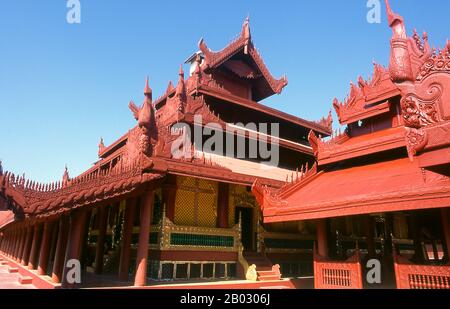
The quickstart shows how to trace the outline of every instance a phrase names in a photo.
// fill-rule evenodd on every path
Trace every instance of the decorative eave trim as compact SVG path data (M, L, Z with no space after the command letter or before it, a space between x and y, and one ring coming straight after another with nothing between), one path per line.
M135 190L142 184L162 177L161 173L150 173L146 171L154 164L148 160L147 161L137 162L133 165L124 167L120 166L116 168L105 171L99 172L95 175L85 175L70 179L67 183L57 182L49 184L42 184L20 177L8 172L1 176L0 182L2 188L2 195L14 201L19 208L15 212L19 211L28 216L39 217L67 211L75 207L98 203L107 200L129 193Z
M333 106L339 119L340 125L346 125L389 112L390 108L390 100L397 96L401 95L401 91L390 79L389 73L385 68L378 64L374 63L374 72L371 79L366 81L360 76L358 79L358 84L351 83L350 93L344 102L340 102L335 98L333 101Z
M193 90L188 94L191 95L199 94L199 93L224 100L231 102L244 107L264 113L268 115L275 116L288 122L304 127L304 128L313 130L318 133L322 134L324 136L328 136L332 133L330 129L320 124L297 117L259 103L236 96L206 85L199 85L198 89Z
M128 132L122 136L109 146L106 147L99 151L99 155L98 153L99 158L103 159L107 157L107 155L117 150L116 147L127 140L128 136Z
M367 137L368 141L363 141L357 144L351 146L347 146L346 143L350 138L346 131L342 134L337 136L333 136L331 140L327 141L323 141L323 140L314 135L310 135L310 142L313 146L319 166L342 161L375 153L398 148L402 148L406 146L405 137L405 132L403 127L399 127L390 129L385 136L373 138L369 135Z
M405 128L406 132L405 137L405 141L410 159L413 162L416 156L420 157L418 158L425 157L427 153L440 149L450 149L450 121L447 122L438 124L417 129L413 128Z
M450 184L447 185L437 186L431 189L429 188L424 189L422 188L412 191L404 192L397 192L392 194L373 196L336 202L326 202L310 205L291 205L285 204L283 208L276 205L273 207L267 207L263 210L264 222L268 223L304 220L309 220L336 217L386 212L431 209L447 207L450 202Z
M166 171L169 174L199 178L229 183L238 184L247 186L252 185L257 177L238 173L212 163L204 162L206 163L198 162L186 162L170 159L165 159ZM262 183L273 188L280 188L283 184L283 182L267 178L261 180Z
M285 184L280 190L274 190L267 187L259 178L253 183L252 190L256 198L256 199L262 210L266 208L277 208L287 204L286 200L289 196L308 184L317 178L325 172L323 171L318 172L317 168L317 164L314 164L310 170L307 163L307 166L302 166L300 170L296 172L295 179L293 174L290 181L288 178Z

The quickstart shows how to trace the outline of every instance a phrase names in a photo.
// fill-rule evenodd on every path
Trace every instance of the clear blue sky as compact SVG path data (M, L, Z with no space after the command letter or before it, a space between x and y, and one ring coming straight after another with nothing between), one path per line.
M381 24L368 24L366 20L366 0L315 1L194 1L169 1L81 0L82 7L81 24L75 25L66 23L66 0L0 0L0 110L1 116L0 155L5 169L42 181L59 180L67 163L72 176L90 167L97 158L97 145L101 135L108 145L133 126L135 122L127 106L130 98L141 104L145 76L149 74L155 97L159 96L165 89L169 80L176 81L179 64L197 49L197 42L203 35L211 49L220 49L239 33L244 18L250 14L253 39L274 76L288 75L289 84L282 95L268 99L263 103L281 110L311 120L318 119L329 111L333 97L342 99L348 94L350 80L356 80L358 75L369 76L372 70L372 60L387 65L391 32L387 25L384 9ZM439 0L391 0L395 10L405 17L408 29L428 30L432 45L443 46L448 34L450 2Z

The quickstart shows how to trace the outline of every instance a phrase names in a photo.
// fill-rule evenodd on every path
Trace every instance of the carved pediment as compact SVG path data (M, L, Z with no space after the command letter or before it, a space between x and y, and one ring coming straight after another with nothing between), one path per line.
M368 80L365 80L361 77L358 78L358 84L351 83L350 93L344 102L340 102L336 99L334 99L333 104L341 124L348 124L384 113L389 111L390 106L388 100L393 97L400 94L400 92L395 84L392 83L389 73L384 67L378 64L374 63L374 72L372 78Z
M253 80L262 77L266 80L264 95L260 99L264 99L267 95L276 94L280 94L282 90L288 83L287 77L285 76L279 79L274 78L265 64L260 54L255 47L251 38L249 18L244 21L240 35L223 49L221 51L215 52L209 49L203 38L199 41L199 48L204 56L204 60L201 66L202 70L208 73L212 69L217 68L222 65L239 77ZM250 57L248 62L238 59L232 58L238 54L244 59Z

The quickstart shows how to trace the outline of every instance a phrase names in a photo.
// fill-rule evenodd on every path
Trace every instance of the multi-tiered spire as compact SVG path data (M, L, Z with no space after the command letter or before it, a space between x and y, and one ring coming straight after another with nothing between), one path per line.
M151 102L150 103L152 102L152 90L149 85L149 78L147 75L146 82L144 90L144 94L146 98L147 99Z

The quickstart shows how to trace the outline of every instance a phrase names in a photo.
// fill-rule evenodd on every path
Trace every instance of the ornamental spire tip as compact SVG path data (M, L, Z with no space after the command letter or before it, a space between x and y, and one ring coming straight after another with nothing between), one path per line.
M146 82L144 90L144 95L148 96L152 94L152 90L149 86L149 78L147 75Z

